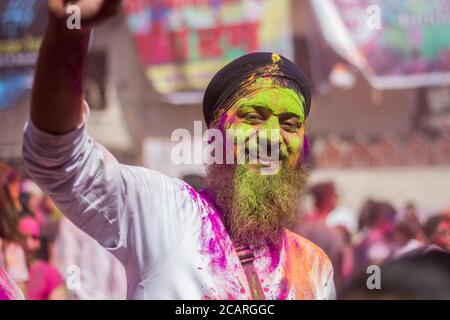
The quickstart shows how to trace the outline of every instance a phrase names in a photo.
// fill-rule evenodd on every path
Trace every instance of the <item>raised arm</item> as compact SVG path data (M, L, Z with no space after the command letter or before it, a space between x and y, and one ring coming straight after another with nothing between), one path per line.
M63 1L49 0L49 22L45 38L40 51L33 89L31 119L25 129L23 143L23 153L24 163L28 173L52 199L66 217L108 249L117 249L124 246L126 239L127 217L124 210L127 185L136 183L132 173L124 166L120 165L113 155L100 145L94 142L87 132L87 109L83 100L83 69L92 26L114 13L120 1L111 0L83 0L75 2L81 13L81 30L69 30L66 26L66 11Z
M49 0L49 21L44 40L41 47L36 69L31 106L31 118L35 126L45 132L56 134L62 134L73 130L79 124L82 114L83 92L83 72L91 30L93 26L116 13L120 4L120 0L89 0L73 1L71 5L78 6L81 17L81 29L74 29L70 30L67 26L67 20L71 11L67 12L66 0Z
M163 261L179 246L190 224L185 222L180 223L180 216L174 207L175 203L186 201L183 185L159 173L144 168L121 165L109 151L94 141L87 131L85 107L82 94L83 68L91 26L114 12L119 1L113 0L83 0L75 3L80 5L83 15L83 3L95 3L109 7L94 7L91 12L96 13L85 20L84 30L76 31L65 29L64 9L51 9L49 26L40 54L33 95L31 118L25 129L23 143L23 156L26 169L30 176L51 198L68 219L115 255L125 265L130 264L140 272L148 271L150 265ZM184 210L185 214L192 218L189 210Z

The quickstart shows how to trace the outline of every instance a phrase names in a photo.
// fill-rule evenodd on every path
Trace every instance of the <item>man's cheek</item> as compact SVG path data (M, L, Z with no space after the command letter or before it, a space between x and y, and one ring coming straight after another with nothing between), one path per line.
M299 138L297 137L288 141L288 147L290 155L289 156L294 158L297 159L301 154L301 152L303 148L303 137Z

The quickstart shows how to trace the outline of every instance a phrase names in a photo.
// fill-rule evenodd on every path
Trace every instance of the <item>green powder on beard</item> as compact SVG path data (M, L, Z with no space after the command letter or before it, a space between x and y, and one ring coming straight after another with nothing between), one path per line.
M289 226L295 221L297 213L296 211L298 199L304 179L304 174L289 174L288 168L282 168L277 175L269 176L265 176L250 170L244 165L238 165L236 169L235 178L235 193L232 214L227 219L234 238L241 242L268 239L274 240L280 230Z

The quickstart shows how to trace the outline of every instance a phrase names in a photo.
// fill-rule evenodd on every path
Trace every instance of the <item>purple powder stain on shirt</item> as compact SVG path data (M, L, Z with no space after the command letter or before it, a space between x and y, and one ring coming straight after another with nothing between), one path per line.
M185 188L188 192L190 196L193 200L198 200L199 195L198 194L190 185L186 184L185 183Z
M214 263L216 265L223 269L226 267L226 257L229 252L223 247L223 243L226 239L220 224L218 220L217 215L212 214L209 212L208 216L210 221L213 234L208 236L209 238L208 248L210 253L214 256L212 260Z
M226 244L227 234L218 216L210 206L204 195L197 192L189 185L185 183L185 188L188 192L190 196L194 201L201 202L200 208L203 222L201 237L202 242L204 247L207 248L210 256L213 267L218 267L224 270L227 264L227 256L230 250L228 250L222 244ZM205 221L209 219L209 224Z
M278 266L280 261L281 251L281 244L269 244L268 247L271 259L271 265L272 270L276 269Z
M200 211L202 222L200 237L202 247L207 253L209 257L209 266L212 272L220 278L225 276L224 280L228 283L228 288L226 293L227 299L237 299L238 297L230 293L230 291L238 294L245 294L246 290L242 284L234 281L230 274L237 276L239 273L239 261L233 263L234 246L220 218L220 213L213 205L213 201L210 201L209 196L206 192L198 192L186 184L186 189L189 193L190 197L199 204L198 207Z

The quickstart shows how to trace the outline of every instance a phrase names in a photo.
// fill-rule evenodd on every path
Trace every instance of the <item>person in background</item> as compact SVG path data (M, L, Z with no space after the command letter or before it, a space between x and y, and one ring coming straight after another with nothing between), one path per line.
M319 221L324 222L330 213L336 208L337 204L337 195L334 184L333 182L324 182L315 185L309 190L314 199L315 209L304 216L304 222L306 223Z
M8 196L8 200L9 204L8 205L12 207L12 209L19 213L23 211L23 208L20 201L20 196L21 182L19 174L11 167L6 165L0 165L0 171L3 171L4 177L3 175L2 185L5 189L5 191Z
M32 180L26 179L21 182L21 190L20 197L23 210L22 215L29 215L35 218L39 224L41 232L41 248L37 255L38 258L50 262L54 259L54 245L59 226L59 223L63 216L53 203L48 196L44 194L38 186Z
M20 184L18 175L8 166L0 164L0 265L13 281L15 281L26 297L26 286L29 276L26 264L25 255L20 245L21 237L18 228L19 211L18 198L18 192Z
M395 247L394 236L396 211L390 204L382 202L368 201L361 212L359 225L360 225L362 235L361 240L355 245L355 264L359 270L364 270L368 265L380 264L390 257L393 253Z
M294 231L306 238L314 243L324 251L330 259L333 265L335 286L338 288L343 280L343 266L348 271L348 259L344 260L347 256L344 252L349 253L345 250L346 246L345 236L336 228L329 227L326 223L326 219L329 213L336 208L337 202L337 196L333 182L325 182L313 186L310 191L314 199L315 208L312 212L306 213Z
M67 279L69 282L69 276L79 274L79 282L69 287L68 293L71 300L122 300L126 298L127 290L127 286L125 270L117 258L107 251L96 241L74 225L67 218L62 218L55 241L53 257L53 263L63 275L67 275ZM82 270L82 272L77 273L78 270Z
M45 250L41 250L40 255L43 259L56 266L55 259L56 243L58 234L60 229L60 225L64 217L60 210L58 209L48 195L44 194L40 204L40 207L43 213L46 218L46 223L45 227L41 231L41 242L45 248Z
M439 214L428 219L424 227L425 233L430 243L435 245L439 247L448 252L450 252L450 215L446 214Z
M368 280L369 275L365 271L358 274L347 284L339 294L340 299L345 300L450 300L450 254L442 251L429 251L420 254L408 255L385 262L380 266L379 279ZM367 283L371 283L375 287L369 287Z
M20 220L19 229L24 238L24 245L27 261L29 268L30 278L27 284L28 299L33 300L63 300L67 299L67 292L64 283L64 281L57 269L46 262L36 258L36 254L39 250L41 245L40 240L40 227L36 219L30 216L25 216Z
M422 226L419 218L419 214L417 209L414 203L410 202L406 204L406 206L402 216L401 220L406 222L407 223L413 228L417 229L421 229Z
M395 242L397 247L393 255L394 257L398 257L415 253L422 250L426 250L425 238L424 234L421 228L414 223L414 224L407 220L404 220L396 225L395 234Z
M41 207L41 203L43 196L43 194L39 187L31 180L27 179L23 179L21 183L20 188L20 201L22 209L22 215L31 215L37 220L41 227L46 225L46 218Z
M23 294L16 284L0 266L0 300L24 300L24 298Z

